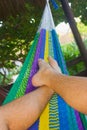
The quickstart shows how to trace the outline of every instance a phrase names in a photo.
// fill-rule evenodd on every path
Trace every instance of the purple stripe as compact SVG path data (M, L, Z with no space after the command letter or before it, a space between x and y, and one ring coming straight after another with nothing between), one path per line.
M43 30L41 30L41 31L38 44L36 51L36 52L33 63L32 68L30 74L30 78L29 76L27 87L25 93L28 93L34 90L35 88L32 84L32 79L33 75L37 72L38 68L38 60L40 53L41 46L42 40L41 42L43 35Z
M79 130L84 130L84 128L81 121L79 114L79 112L75 110L75 113L78 126Z
M39 57L42 58L44 57L44 50L45 42L46 30L43 30L43 34L41 35L43 35L41 41L41 46L40 53ZM39 119L28 129L29 130L38 130L39 123Z

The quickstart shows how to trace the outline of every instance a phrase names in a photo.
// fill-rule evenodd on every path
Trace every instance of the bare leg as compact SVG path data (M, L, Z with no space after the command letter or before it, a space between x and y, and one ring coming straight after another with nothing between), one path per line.
M40 88L39 88L36 90L18 99L13 101L14 102L8 103L8 104L1 107L0 108L0 121L1 127L0 125L0 130L6 130L10 129L11 130L25 130L33 124L38 118L42 112L44 108L45 108L53 93L53 90L50 89L45 86L44 86ZM8 128L8 129L4 129L6 128L4 127Z
M87 78L83 77L69 76L63 75L65 74L61 74L60 70L56 62L56 61L51 58L49 58L49 64L44 61L45 60L40 60L39 63L40 69L38 73L33 77L32 81L35 87L36 86L42 86L43 84L49 87L50 88L51 88L57 93L71 106L81 112L87 114Z

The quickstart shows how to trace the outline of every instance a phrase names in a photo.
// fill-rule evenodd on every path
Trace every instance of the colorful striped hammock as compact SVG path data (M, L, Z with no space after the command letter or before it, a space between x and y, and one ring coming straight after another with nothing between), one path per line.
M61 69L64 74L68 74L68 73L64 59L62 53L58 37L54 29L54 25L52 17L49 6L49 3L47 3L39 28L38 32L37 32L31 48L28 55L27 56L23 66L19 75L11 90L10 91L3 104L6 104L10 102L15 99L16 99L32 91L35 89L33 85L32 84L31 80L33 76L37 71L38 70L38 66L37 61L38 63L38 58L42 58L46 60L47 62L47 58L49 55L56 59ZM68 105L66 103L59 95L55 94L54 94L40 117L29 129L30 130L87 130L87 121L85 115L82 114L78 112L72 108ZM47 22L50 22L50 25L46 25ZM47 12L48 9L48 14ZM47 14L47 18L46 16Z

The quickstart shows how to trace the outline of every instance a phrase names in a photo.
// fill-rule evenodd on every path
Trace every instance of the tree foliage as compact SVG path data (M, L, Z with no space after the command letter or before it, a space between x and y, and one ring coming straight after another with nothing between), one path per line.
M34 37L38 27L39 21L40 23L41 12L38 8L34 8L32 5L26 4L26 12L23 14L19 14L15 17L10 16L6 21L1 21L0 34L0 73L3 77L4 75L3 83L4 85L4 80L6 77L6 72L11 70L12 69L16 67L15 65L15 61L19 61L23 63L26 55L28 52L31 45L32 44L30 44Z
M30 3L26 3L25 5L26 11L23 13L22 11L21 13L16 15L16 17L10 16L6 20L2 21L0 21L0 73L3 77L2 80L4 85L4 80L6 77L6 71L10 71L11 69L15 68L15 61L19 61L23 63L27 53L28 53L29 49L31 45L32 44L30 44L34 37L38 27L41 17L43 9L32 5ZM84 0L84 3L83 0L72 0L68 1L71 2L71 7L74 13L75 18L80 16L83 23L87 24L87 0ZM66 22L66 19L63 11L62 8L60 1L58 1L56 0L59 6L59 8L58 10L54 10L52 5L51 5L53 17L54 17L54 21L56 25L61 22L65 20Z
M76 17L80 17L82 22L87 25L87 0L82 1L84 0L68 0L69 2L70 7L73 12L75 18ZM62 6L60 0L55 0L59 7L58 11L53 10L53 6L52 9L52 10L54 18L55 23L58 24L60 22L65 21L63 20L67 21L66 20L63 9L62 10Z
M71 2L71 6L73 13L74 11L74 16L77 17L81 16L79 17L81 17L81 21L85 24L87 25L87 0L82 1L84 0L68 0Z

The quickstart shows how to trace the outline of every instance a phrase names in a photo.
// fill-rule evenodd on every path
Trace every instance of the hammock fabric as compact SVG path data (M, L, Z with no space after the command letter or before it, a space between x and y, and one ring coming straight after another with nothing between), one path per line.
M31 48L28 55L27 56L23 66L19 75L11 90L8 95L3 104L6 104L12 101L13 100L18 98L36 89L34 87L32 84L31 80L34 74L37 72L38 68L38 58L42 58L46 60L47 62L47 58L49 55L53 57L58 63L61 68L61 69L64 74L68 74L68 73L64 59L62 53L59 42L58 37L54 29L54 25L50 10L49 5L49 3L47 3L38 31L36 34L36 35ZM87 123L85 115L82 114L78 112L65 103L65 102L59 95L55 94L54 94L40 117L29 129L30 130L87 130ZM46 27L46 24L43 25L44 21L47 23L48 22L50 22L51 28L48 23ZM46 18L47 13L47 9L50 17ZM48 21L46 22L46 21L48 18Z

